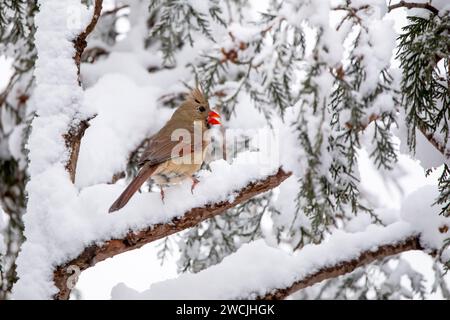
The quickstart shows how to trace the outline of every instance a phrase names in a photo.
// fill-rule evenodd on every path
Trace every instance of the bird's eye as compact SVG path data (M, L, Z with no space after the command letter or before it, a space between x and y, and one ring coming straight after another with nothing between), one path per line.
M204 112L206 110L205 107L201 106L198 108L199 113L200 112Z
M200 101L198 99L194 99L194 101L198 104L200 104Z

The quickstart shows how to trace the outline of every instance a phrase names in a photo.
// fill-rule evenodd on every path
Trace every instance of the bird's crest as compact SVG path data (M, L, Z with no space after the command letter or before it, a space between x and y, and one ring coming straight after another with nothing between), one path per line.
M207 100L207 99L201 90L198 87L193 90L192 90L187 99L188 100L190 100L195 103L204 105L208 103Z

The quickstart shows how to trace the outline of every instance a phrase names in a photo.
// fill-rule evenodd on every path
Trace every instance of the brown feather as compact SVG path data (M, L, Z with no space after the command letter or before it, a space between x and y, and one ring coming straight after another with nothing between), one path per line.
M157 166L146 165L140 170L138 174L127 187L117 199L111 206L109 210L109 214L120 209L126 205L130 199L134 194L142 185L146 180L150 178L153 173L157 168Z

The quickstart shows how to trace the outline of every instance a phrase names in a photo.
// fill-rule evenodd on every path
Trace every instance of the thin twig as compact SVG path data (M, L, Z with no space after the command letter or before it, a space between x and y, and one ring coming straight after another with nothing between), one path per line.
M419 130L428 141L448 160L450 160L450 149L447 149L445 144L442 143L438 141L435 137L433 133L429 133L422 127L419 126L417 127Z
M74 58L77 67L78 77L79 77L80 73L81 55L82 57L83 52L87 45L86 37L93 31L101 14L103 0L95 0L94 8L94 12L91 20L83 32L78 35L74 40L74 44L76 51ZM80 86L81 82L79 78L79 80Z
M437 15L439 14L439 10L433 6L429 3L423 3L407 2L402 0L398 3L391 5L388 6L388 12L390 12L395 9L403 7L408 9L419 8L428 10Z

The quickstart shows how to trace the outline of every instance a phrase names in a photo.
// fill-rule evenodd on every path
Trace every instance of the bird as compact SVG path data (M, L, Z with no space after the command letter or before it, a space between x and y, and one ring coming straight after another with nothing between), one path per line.
M215 125L221 125L220 116L216 111L211 110L205 94L197 87L189 93L186 98L176 110L168 121L157 133L150 137L146 147L140 158L139 165L140 169L138 173L109 209L109 213L115 212L125 206L137 190L141 187L143 183L150 179L155 183L160 186L162 200L164 204L164 193L163 186L180 182L191 177L192 181L191 193L199 181L194 176L201 166L204 158L204 152L208 144L203 138L205 131ZM188 133L191 137L185 141L178 139L173 139L173 134L177 129L182 133ZM196 141L195 136L193 139L196 124L201 126L201 137L200 141Z

